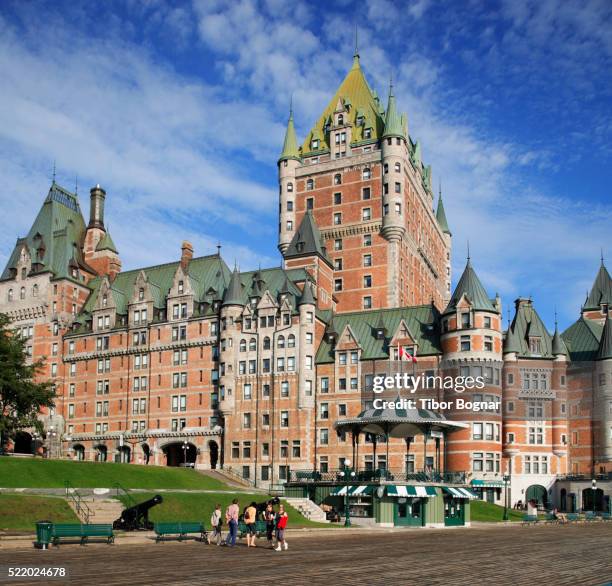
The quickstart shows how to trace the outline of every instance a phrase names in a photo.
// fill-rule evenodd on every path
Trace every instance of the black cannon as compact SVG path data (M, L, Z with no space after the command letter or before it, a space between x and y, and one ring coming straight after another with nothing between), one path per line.
M114 521L113 525L113 529L130 531L139 530L153 530L153 523L148 520L149 509L161 503L163 500L161 495L157 495L153 498L123 510L120 518Z

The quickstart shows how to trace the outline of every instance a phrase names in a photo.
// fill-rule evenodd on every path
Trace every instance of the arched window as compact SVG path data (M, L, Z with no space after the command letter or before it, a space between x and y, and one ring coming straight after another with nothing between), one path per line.
M240 352L245 352L247 347L246 340L241 338L239 348Z
M284 348L285 346L285 339L282 335L278 337L277 343L277 347L280 348Z
M12 301L13 299L13 290L12 288L8 290L8 296L7 294L8 300L8 301Z
M102 298L102 306L105 307L107 306L108 301L108 297L105 293Z
M314 188L314 180L312 179L308 179L306 182L306 189L309 190L313 190Z
M363 170L362 176L364 180L369 180L371 177L371 169L368 167L364 169Z
M395 171L397 172L401 172L401 164L398 162L396 162L395 165Z
M344 123L344 119L342 114L339 114L338 117L338 125L343 125Z
M334 177L334 185L339 185L342 183L342 179L341 174L335 174Z
M24 279L25 279L27 275L27 271L25 267L24 266L21 270L21 278Z
M291 333L288 337L288 347L290 348L294 348L295 346L295 336L292 334Z
M263 341L263 349L265 350L269 350L271 346L271 344L270 337L266 336Z
M251 338L249 342L249 350L251 351L255 351L256 349L257 343L255 338Z
M184 292L184 283L181 279L178 283L178 292L179 294L183 294Z
M36 284L34 284L32 288L32 295L33 297L37 297L38 295L38 285Z
M139 291L138 298L140 301L144 300L144 288L140 288Z
M287 185L287 192L293 192L293 183L291 182L290 181Z
M20 299L25 299L26 295L26 291L25 287L21 287L20 292Z

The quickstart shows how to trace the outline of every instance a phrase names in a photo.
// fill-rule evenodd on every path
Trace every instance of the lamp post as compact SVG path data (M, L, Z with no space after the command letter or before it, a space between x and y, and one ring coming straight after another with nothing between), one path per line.
M186 458L188 443L185 439L183 442L184 460L184 467L186 467Z
M351 468L351 463L350 459L345 459L344 462L342 471L340 472L340 476L344 479L345 483L346 490L345 495L345 520L344 527L351 527L350 517L349 506L349 483L351 478L355 477L355 472Z
M504 508L503 519L504 521L508 521L509 517L508 506L508 484L510 480L510 475L508 474L503 476L504 484Z
M594 477L592 480L592 496L593 510L593 514L595 514L596 510L596 501L595 497L596 493L597 481Z

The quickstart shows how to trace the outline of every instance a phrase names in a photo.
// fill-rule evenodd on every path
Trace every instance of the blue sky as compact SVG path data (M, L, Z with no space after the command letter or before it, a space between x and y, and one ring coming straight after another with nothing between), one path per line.
M55 159L58 182L72 189L77 175L82 206L87 214L89 187L98 182L107 189L107 221L126 269L177 259L183 238L193 241L197 254L211 254L220 240L227 263L237 259L243 269L278 264L276 164L292 94L298 134L303 137L329 100L351 64L355 22L358 26L361 61L370 82L385 101L391 73L399 103L408 116L410 134L422 141L424 161L433 164L434 184L441 182L454 243L453 266L455 281L463 268L468 239L475 268L492 296L498 291L507 309L518 295L532 295L545 322L552 328L556 306L562 328L574 320L597 271L601 248L612 266L611 205L612 165L612 6L608 0L386 1L291 2L284 0L216 2L212 0L176 2L141 0L97 2L28 2L4 0L0 6L0 171L4 187L0 193L0 263L4 264L17 236L25 234L48 188Z

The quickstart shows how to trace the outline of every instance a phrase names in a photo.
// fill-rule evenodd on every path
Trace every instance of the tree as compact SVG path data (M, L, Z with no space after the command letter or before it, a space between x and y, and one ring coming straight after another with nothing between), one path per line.
M54 406L55 391L50 381L39 382L35 381L36 376L41 373L44 363L43 359L28 365L25 341L21 336L17 335L11 330L9 317L0 313L0 448L8 438L13 437L19 429L34 427L39 433L43 431L43 426L38 416L42 408L49 408Z

